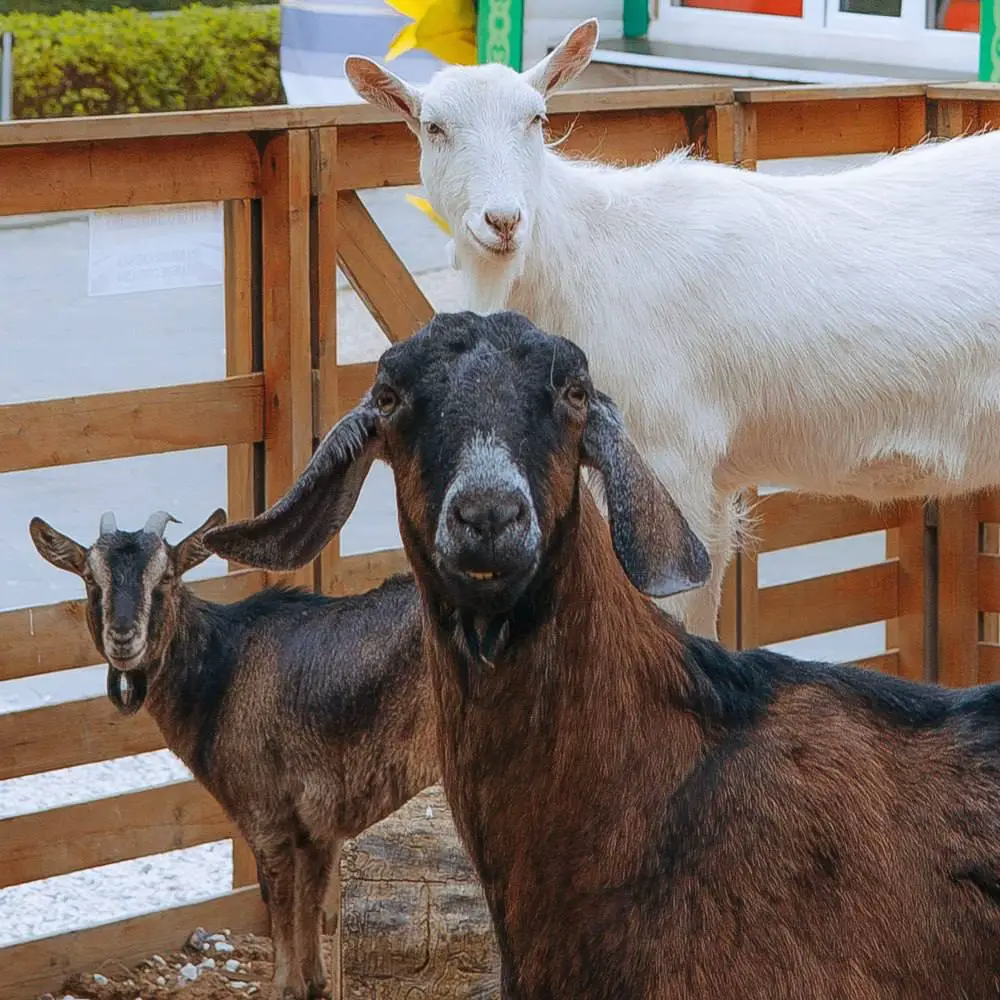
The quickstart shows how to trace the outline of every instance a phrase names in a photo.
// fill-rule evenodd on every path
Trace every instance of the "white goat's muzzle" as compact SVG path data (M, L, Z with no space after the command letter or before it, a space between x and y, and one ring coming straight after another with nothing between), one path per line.
M504 257L513 256L520 248L522 235L525 230L525 214L519 206L509 205L486 206L482 211L470 211L465 214L464 223L466 232L478 251L486 255Z

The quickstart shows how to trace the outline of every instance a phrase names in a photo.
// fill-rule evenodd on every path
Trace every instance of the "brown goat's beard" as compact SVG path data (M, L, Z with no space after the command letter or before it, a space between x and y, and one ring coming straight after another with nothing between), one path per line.
M147 689L147 679L144 669L135 669L127 672L129 693L126 700L122 683L127 673L109 665L107 679L107 696L119 713L125 716L134 715L142 706L145 700Z

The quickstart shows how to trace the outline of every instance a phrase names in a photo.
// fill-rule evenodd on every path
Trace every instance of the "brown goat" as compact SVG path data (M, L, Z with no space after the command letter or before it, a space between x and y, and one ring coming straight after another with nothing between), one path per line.
M269 909L275 953L273 1000L313 998L328 995L320 945L324 898L344 840L362 832L438 780L437 745L428 666L422 657L420 609L412 577L394 577L367 594L335 599L296 589L271 588L227 606L198 599L180 580L183 574L209 557L201 536L226 520L221 509L175 547L162 539L169 515L155 513L141 532L119 531L111 514L102 518L100 538L88 550L35 517L29 531L40 554L52 564L81 576L87 586L87 622L97 648L109 663L108 696L129 715L144 701L168 745L227 812L255 852L263 897ZM123 677L129 678L132 700L123 698Z
M1000 972L1000 685L957 692L849 667L806 663L763 650L736 653L690 635L649 600L701 584L709 574L706 552L629 440L613 402L592 386L584 353L566 340L545 335L517 314L439 316L415 338L384 353L372 391L327 437L291 492L263 516L209 533L205 545L224 556L282 569L306 563L349 516L370 460L381 456L395 471L402 538L416 573L441 720L443 783L459 830L483 883L498 937L504 996L521 1000L717 1000L983 1000L997 997ZM581 479L581 467L593 467L604 481L611 531Z

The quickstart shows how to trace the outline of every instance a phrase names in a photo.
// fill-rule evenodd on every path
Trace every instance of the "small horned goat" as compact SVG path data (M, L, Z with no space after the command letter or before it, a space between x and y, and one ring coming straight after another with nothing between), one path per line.
M371 392L327 435L289 494L258 518L210 531L204 543L220 555L282 570L308 562L350 515L370 461L379 456L394 469L402 539L416 576L442 732L442 780L458 828L483 884L498 938L503 994L509 1000L995 1000L1000 980L1000 684L958 692L846 666L805 663L763 649L735 653L691 635L651 600L699 586L709 577L707 552L627 434L617 407L592 383L585 354L568 340L544 334L518 313L438 315L422 332L383 354ZM583 466L600 474L606 496L611 530L581 477Z
M328 995L321 946L324 897L343 842L385 817L438 779L437 747L428 668L422 658L420 609L412 577L394 577L364 595L332 599L300 589L272 587L229 605L201 600L181 582L182 575L211 556L201 541L206 530L225 522L225 512L217 509L205 523L174 546L163 540L169 514L154 513L140 532L119 531L112 513L102 517L99 538L88 550L36 517L30 523L31 540L46 561L83 578L87 593L87 622L96 647L109 663L108 694L119 710L131 715L144 701L169 747L222 806L255 852L263 897L269 910L275 954L272 1000L305 1000Z

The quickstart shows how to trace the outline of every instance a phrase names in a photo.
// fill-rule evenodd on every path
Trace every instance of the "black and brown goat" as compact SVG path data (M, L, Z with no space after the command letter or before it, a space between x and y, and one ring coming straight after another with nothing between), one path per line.
M108 693L121 711L135 712L144 700L166 743L224 808L255 852L262 893L269 909L275 952L274 999L325 996L326 982L320 946L324 897L343 842L383 818L438 779L437 740L428 666L421 656L421 611L412 577L395 577L364 595L334 599L297 589L271 588L229 605L200 600L180 580L184 573L211 556L202 543L203 532L226 521L221 509L176 546L163 540L168 514L154 514L140 532L119 531L110 513L102 519L99 539L88 550L35 517L29 529L39 553L52 564L81 576L86 586L88 623L95 645L109 663ZM130 700L124 698L123 677L129 678Z
M259 518L210 532L207 547L245 562L284 568L305 564L348 517L370 461L382 457L395 471L401 533L422 595L424 631L441 717L444 785L456 822L484 885L499 940L504 996L521 1000L717 1000L983 1000L997 997L1000 972L1000 685L956 692L848 667L804 663L763 650L733 654L713 642L689 636L650 600L702 584L709 572L705 550L635 449L611 400L592 386L585 355L568 341L542 334L521 316L440 315L418 335L383 354L371 393L330 432L290 494ZM603 479L611 530L580 477L587 466Z

